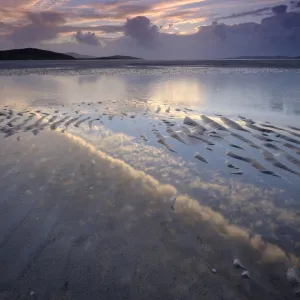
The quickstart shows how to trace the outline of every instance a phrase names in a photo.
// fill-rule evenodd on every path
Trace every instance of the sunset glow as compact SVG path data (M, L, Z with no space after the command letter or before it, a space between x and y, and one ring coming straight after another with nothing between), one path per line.
M0 11L0 44L1 49L32 47L40 48L63 52L70 51L93 55L132 54L148 58L165 58L169 57L190 59L242 55L258 55L264 52L269 55L279 54L292 55L300 42L300 2L294 1L289 3L273 0L250 1L232 0L133 0L126 1L115 0L2 0ZM268 41L275 33L278 43ZM264 44L260 41L261 36L260 32L264 33ZM251 47L244 47L250 41ZM182 44L186 45L185 49Z

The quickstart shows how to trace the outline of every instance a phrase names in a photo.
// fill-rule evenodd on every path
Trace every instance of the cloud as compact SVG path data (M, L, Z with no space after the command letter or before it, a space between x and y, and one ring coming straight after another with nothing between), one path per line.
M288 12L285 5L248 10L218 18L220 24L214 23L208 26L199 26L200 22L205 20L205 1L199 2L191 0L183 1L166 1L152 2L147 4L135 1L112 1L78 6L79 10L66 10L62 8L60 12L50 11L39 12L34 10L29 12L15 10L5 7L0 8L1 23L0 27L1 43L2 48L14 41L14 47L29 46L57 49L62 52L74 46L78 52L94 55L103 55L120 54L136 56L151 59L187 59L218 58L255 55L285 55L298 56L300 41L300 13L295 9ZM260 23L251 22L235 24L222 24L221 20L250 16L260 16L268 14ZM68 42L43 44L43 43L63 36ZM20 1L24 7L32 6L35 1ZM93 45L99 45L99 37L106 45L100 48ZM75 35L77 43L69 43ZM119 22L127 15L131 16L125 21ZM221 7L229 8L228 3ZM183 31L192 33L182 35ZM214 5L221 5L219 0ZM137 15L145 10L145 14ZM293 5L299 5L296 0Z
M44 11L46 12L33 13L35 12L28 12L27 15L28 19L32 22L30 23L43 26L54 26L64 24L66 21L65 17L61 14L56 12L50 12Z
M234 57L238 56L273 55L282 55L295 56L299 55L300 43L300 13L296 12L288 12L280 14L275 14L263 19L261 23L255 23L253 22L229 25L225 24L213 24L209 26L200 26L197 33L188 35L168 34L164 32L155 31L156 48L152 49L146 43L142 43L147 50L136 45L132 45L125 39L119 39L109 44L105 51L111 51L120 53L122 48L129 56L130 54L142 57L156 59L201 59ZM142 42L146 40L148 32L143 30L130 35L137 37ZM135 23L134 30L140 26Z
M280 5L276 6L272 8L272 12L276 14L281 14L286 13L288 7L286 6L288 5Z
M62 33L76 33L75 37L78 42L93 45L99 45L100 43L94 32L112 33L123 32L123 26L117 25L82 26L73 26L67 25L69 15L64 13L46 11L42 12L25 12L23 24L17 24L1 23L0 28L0 34L4 32L6 33L6 38L14 43L15 47L34 46L42 42L57 38ZM88 31L88 33L82 33L82 31Z
M29 24L17 28L10 34L9 38L14 42L16 46L29 46L34 44L38 42L49 40L54 38L58 36L59 30L59 26L65 23L66 21L65 17L62 14L54 12L43 12L37 13L29 12L26 14Z
M181 8L188 5L197 4L201 2L205 2L205 0L170 0L166 1L160 1L156 3L153 4L152 8L160 10L163 9L167 10Z
M216 19L216 21L231 19L239 18L243 17L252 16L259 16L264 14L262 13L267 13L271 14L271 12L274 14L282 14L287 12L288 6L286 5L277 5L279 6L270 7L266 7L258 9L247 11L239 13L235 13L228 16L221 17ZM296 1L293 1L290 3L294 2ZM300 0L299 3L300 5Z
M296 32L299 30L300 26L300 13L296 12L291 12L287 13L284 13L278 14L272 17L263 19L261 25L262 28L270 34L278 36L280 36L292 34L297 34L300 32Z
M292 1L290 2L292 9L299 8L300 8L300 1Z
M151 9L151 6L147 4L139 4L133 3L135 4L126 4L118 6L118 7L116 11L116 17L118 18L122 18L127 17L131 15L141 14L146 13Z
M235 13L228 16L221 17L215 20L217 20L217 21L229 19L233 19L242 17L251 16L255 16L259 15L264 12L269 11L272 9L269 7L264 7L266 8L262 8L250 11L243 12L239 13Z
M125 4L123 3L125 2L119 3L112 2L114 3L106 3L108 4L100 3L96 3L90 6L84 6L77 9L72 12L72 17L73 21L78 22L106 20L107 21L116 21L123 22L127 18L132 18L141 15L148 14L151 10L151 6L147 4L138 3L134 2L134 3L129 2Z
M101 44L100 43L99 39L96 35L96 34L91 32L83 33L82 31L78 31L74 36L77 42L80 43L93 45L97 46Z
M168 15L169 14L176 13L187 9L191 5L198 5L205 2L204 0L166 0L152 1L151 3L144 1L129 0L124 3L124 1L111 1L99 2L91 4L86 5L82 5L77 8L81 15L85 14L87 18L96 18L100 15L102 20L106 20L123 21L125 17L131 19L139 16L144 15L154 20L159 22L163 17L165 21Z
M127 36L132 38L142 45L147 46L153 46L157 41L159 33L159 30L157 26L152 24L150 20L147 17L143 16L139 16L132 19L127 19L127 21L124 26L124 34Z
M278 13L278 11L283 12L283 8L279 9L275 7L276 14L272 16L263 19L261 23L244 23L231 25L221 24L212 24L214 25L199 28L198 37L197 42L203 41L204 46L196 45L201 49L197 50L204 56L209 56L208 51L212 57L226 57L248 55L289 55L293 56L299 54L298 50L300 45L300 14L295 12L283 13Z
M181 215L181 221L185 220L184 216L188 217L189 222L211 226L220 234L236 241L241 240L245 242L255 251L260 252L262 262L273 262L284 261L288 259L287 248L265 242L257 232L258 228L251 230L232 224L220 213L210 208L212 206L217 206L216 201L222 199L230 205L224 205L224 215L228 215L228 207L238 207L249 220L255 220L254 212L259 203L265 212L269 222L274 219L277 226L297 226L298 222L297 215L293 212L277 206L274 200L277 194L282 195L280 189L263 189L250 185L238 183L234 181L218 183L212 183L204 181L199 178L190 184L197 189L197 200L186 194L179 194L178 188L167 181L163 184L150 174L145 172L145 166L161 163L165 171L165 164L169 166L166 178L174 178L174 170L183 170L182 176L189 181L193 178L185 163L151 146L141 147L134 143L133 138L122 134L115 134L99 126L97 130L97 136L88 135L83 131L71 130L63 136L94 153L100 160L108 162L114 168L106 168L108 173L115 172L118 177L116 181L120 183L120 176L125 175L126 180L130 178L132 183L138 181L142 183L138 190L150 191L159 197L152 198L159 200L169 199L177 193L176 206L176 214ZM274 234L274 224L267 223L264 229L264 235ZM140 166L136 158L137 151L144 163ZM208 205L201 204L201 199L209 199Z
M37 4L41 1L39 0L13 0L15 1L9 0L1 0L1 5L2 7L6 7L21 8L30 8Z
M52 9L52 10L56 7L58 7L69 2L71 0L38 0L37 3L34 4L34 7L40 10L48 10Z
M101 25L97 26L62 26L58 29L61 33L66 32L70 32L87 31L94 32L113 33L117 33L122 32L124 31L124 27L120 25Z
M102 56L117 54L130 55L150 59L203 59L226 58L226 57L276 55L298 56L300 47L300 12L293 11L280 14L274 14L265 18L259 23L250 22L230 25L226 24L219 24L215 23L211 25L199 27L197 33L185 35L176 34L176 26L172 23L171 27L162 27L160 31L158 26L153 24L148 18L144 16L132 18L127 20L124 26L103 28L99 26L90 30L88 26L76 27L76 32L81 30L84 32L98 32L102 30L109 30L119 32L124 31L124 36L112 39L106 39L104 47L94 47L90 44L80 44L57 45L51 44L52 50L63 52L72 51L93 55ZM64 25L55 29L63 32L72 32L75 27Z
M54 9L54 8L62 5L70 1L71 0L1 0L1 6L9 8L10 7L14 8L18 8L19 10L24 9L28 10L30 9L47 10Z
M5 22L0 22L0 33L6 33L8 31L12 30L14 28L13 25L4 23Z

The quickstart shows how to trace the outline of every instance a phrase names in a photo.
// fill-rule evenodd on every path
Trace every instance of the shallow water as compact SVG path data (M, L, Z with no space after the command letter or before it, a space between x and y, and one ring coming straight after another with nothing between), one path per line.
M37 299L115 299L119 297L131 299L284 299L294 299L294 293L286 278L287 268L299 266L300 210L299 194L300 170L300 70L258 69L203 68L189 67L108 68L88 69L72 68L1 70L0 83L0 174L1 178L0 217L0 296L5 299L27 299L32 291ZM233 267L234 258L239 258L250 273L250 279L241 278L242 270Z

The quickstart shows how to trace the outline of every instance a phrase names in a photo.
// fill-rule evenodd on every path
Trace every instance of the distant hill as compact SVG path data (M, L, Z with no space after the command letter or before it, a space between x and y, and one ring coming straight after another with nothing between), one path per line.
M0 51L0 60L74 60L75 58L69 55L54 52L50 51L32 48L26 48L24 49L14 49L10 50Z
M120 59L127 60L135 60L139 59L140 60L141 58L129 56L117 55L113 55L115 56L109 56L103 57L93 58L96 60L122 60Z
M285 56L239 56L241 57L228 58L231 59L246 59L244 60L248 59L251 60L255 59L260 60L272 60L289 59L300 59L300 56L295 57Z
M94 59L95 57L96 56L92 56L80 54L74 52L70 52L65 54L73 57L77 59Z
M14 49L10 50L0 51L0 60L135 60L142 59L137 57L118 55L103 57L94 57L86 55L79 54L74 52L70 52L65 54L61 53L57 53L52 51L44 50L33 48L26 48L22 49Z

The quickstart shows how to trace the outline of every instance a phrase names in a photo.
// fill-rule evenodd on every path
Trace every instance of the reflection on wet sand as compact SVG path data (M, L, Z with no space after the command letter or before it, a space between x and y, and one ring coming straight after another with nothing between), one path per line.
M18 171L11 173L1 183L3 194L10 193L8 187L13 175L16 183L14 190L24 196L1 202L1 235L7 237L1 241L0 253L1 269L0 274L2 295L8 299L25 298L33 291L37 297L52 299L56 297L68 297L72 299L96 299L101 295L106 298L124 297L128 298L182 298L199 299L199 295L208 299L232 299L249 298L280 299L285 295L294 296L286 281L285 273L288 266L298 263L298 258L285 252L276 245L264 242L260 237L241 227L228 223L224 217L210 208L199 204L201 197L197 201L188 195L180 194L176 197L175 211L169 208L169 200L178 193L174 186L161 183L142 171L138 171L122 161L106 154L80 138L69 133L63 134L48 132L40 136L38 145L33 137L22 143L11 139L1 150L1 166L2 172L14 162L14 156L6 153L13 148L25 154L21 155L19 170L30 164L31 176L26 177ZM251 274L250 279L245 281L239 270L233 267L233 262L236 257L240 258ZM209 272L212 268L216 270L215 274Z

